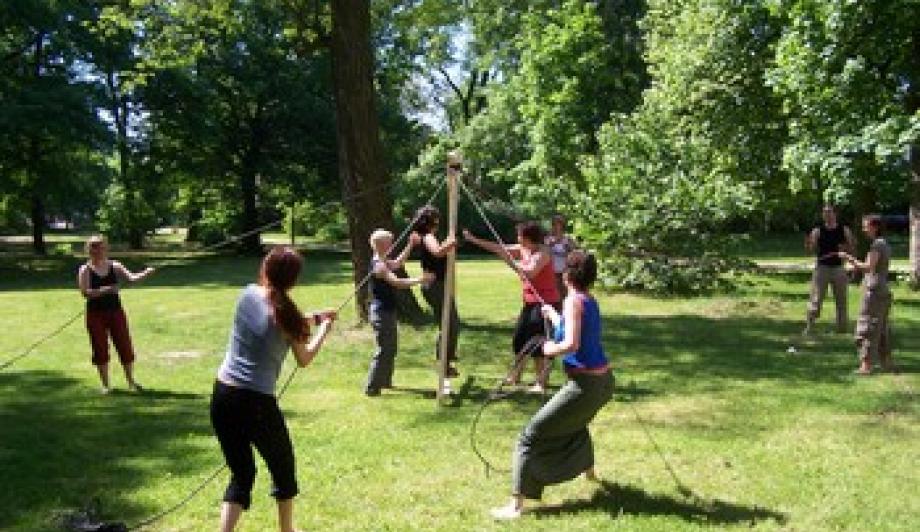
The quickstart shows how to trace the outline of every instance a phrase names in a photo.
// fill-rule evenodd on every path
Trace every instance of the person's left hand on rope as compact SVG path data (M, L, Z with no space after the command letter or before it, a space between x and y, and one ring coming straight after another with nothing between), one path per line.
M413 231L409 236L409 242L408 242L410 246L417 246L421 243L422 239L421 235L418 233Z
M421 284L423 288L427 288L431 286L435 282L436 278L435 272L424 271L421 278L422 280Z

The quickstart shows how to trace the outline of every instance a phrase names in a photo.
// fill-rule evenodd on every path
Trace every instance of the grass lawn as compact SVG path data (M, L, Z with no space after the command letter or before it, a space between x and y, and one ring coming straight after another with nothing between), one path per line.
M507 473L487 476L469 446L469 423L507 365L511 331L519 303L519 285L498 260L462 258L459 268L460 368L455 404L438 409L432 399L434 327L401 326L395 391L370 400L360 393L373 341L368 327L355 327L354 309L348 308L328 345L312 366L300 372L281 401L294 442L302 494L296 500L296 521L304 530L696 530L706 528L777 530L917 530L920 526L920 499L913 491L920 481L920 413L915 394L920 378L920 296L898 285L895 292L896 359L902 374L855 378L856 357L850 336L823 333L790 356L787 340L802 328L807 278L799 275L751 277L737 292L698 298L656 298L626 294L601 296L606 346L616 368L618 393L592 424L601 485L578 480L548 489L542 507L513 524L493 523L487 516L488 507L505 502L510 487ZM127 392L118 365L113 363L115 394L100 396L84 328L79 321L0 375L0 530L46 530L54 511L80 506L98 496L108 517L133 524L179 500L223 462L208 420L209 393L226 344L234 304L241 286L255 277L257 259L197 257L163 269L147 282L122 293L138 355L137 376L150 391L140 395ZM79 312L83 304L73 285L77 259L65 256L46 260L0 259L0 363ZM485 410L478 435L483 452L494 462L507 467L516 433L541 402L539 397L520 394ZM308 255L307 272L294 294L304 309L338 305L351 291L347 256L319 252ZM184 508L155 525L156 530L197 531L214 529L227 476L223 474ZM252 506L240 529L253 532L274 529L275 513L266 470L261 464ZM644 429L648 430L692 497L681 495ZM858 289L850 289L850 314L857 313ZM552 378L556 386L564 379L557 367ZM830 316L824 315L821 331L831 328ZM137 268L143 256L125 261Z

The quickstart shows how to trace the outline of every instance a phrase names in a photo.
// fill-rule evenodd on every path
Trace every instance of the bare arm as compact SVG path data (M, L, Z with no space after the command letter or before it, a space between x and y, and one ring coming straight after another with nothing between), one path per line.
M819 229L815 228L806 236L805 241L805 247L808 252L813 252L815 248L819 233Z
M532 279L550 262L551 258L550 254L544 251L535 252L528 260L519 262L516 264L519 271L529 279Z
M81 293L85 298L90 299L98 298L107 294L114 293L118 291L117 285L109 285L96 289L90 287L90 277L89 266L84 264L80 269L78 273L78 286Z
M154 272L154 268L149 267L138 273L134 273L129 270L118 261L113 261L112 266L119 278L121 278L133 283L144 279Z
M408 259L412 249L421 242L421 238L419 234L415 232L412 232L409 237L409 241L403 250L397 258L386 260L387 267L394 270L401 269Z
M295 340L290 343L299 367L305 367L310 364L318 353L331 329L334 318L334 315L326 314L318 328L317 333L306 343L302 343Z
M520 246L516 244L503 246L498 243L482 239L474 235L467 230L463 230L463 234L465 239L470 242L487 251L489 251L505 259L510 255L512 258L517 259L521 258L520 251Z
M446 238L443 242L439 243L437 239L433 234L429 233L424 236L422 240L422 245L433 255L437 257L445 257L452 249L456 248L457 242L455 238L451 237Z
M865 261L861 262L853 256L845 252L840 252L839 256L845 260L857 270L866 273L875 273L879 259L879 251L870 250L868 253Z
M375 267L374 276L386 282L392 286L399 289L406 289L423 282L423 279L419 278L403 278L399 277L391 270L380 264Z
M583 305L581 299L574 297L568 297L565 302L563 311L565 318L566 328L564 337L561 342L547 341L543 346L543 352L545 356L551 357L576 351L580 348L580 343L583 309Z

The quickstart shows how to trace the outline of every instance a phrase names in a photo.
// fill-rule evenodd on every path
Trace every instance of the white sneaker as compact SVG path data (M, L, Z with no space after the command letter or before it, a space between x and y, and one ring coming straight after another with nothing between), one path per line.
M513 520L519 518L522 513L522 509L509 504L501 507L491 509L490 513L493 518L497 520Z

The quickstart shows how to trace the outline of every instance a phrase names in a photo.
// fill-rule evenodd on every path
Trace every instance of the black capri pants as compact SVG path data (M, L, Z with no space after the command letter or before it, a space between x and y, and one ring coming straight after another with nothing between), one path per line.
M537 336L543 337L546 334L543 316L540 303L524 303L519 315L512 342L512 349L515 355L519 354L531 339ZM535 349L530 354L533 358L543 357L542 349Z
M268 466L273 481L272 496L279 500L291 499L298 493L293 449L289 434L275 397L252 390L230 386L219 381L214 384L210 408L211 421L232 476L222 500L239 504L247 510L251 502L251 493L256 473L256 469L252 446L256 448Z

